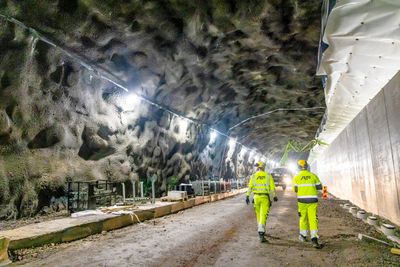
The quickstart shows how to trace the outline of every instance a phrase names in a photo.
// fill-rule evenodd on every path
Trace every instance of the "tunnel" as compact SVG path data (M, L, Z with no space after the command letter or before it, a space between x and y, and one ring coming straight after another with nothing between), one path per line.
M322 203L320 223L334 223L337 216L343 223L342 232L334 227L325 247L332 249L340 238L336 249L349 252L364 224L369 226L367 234L383 240L381 230L361 221L350 226L345 223L350 212L340 216L350 206L395 229L390 244L400 244L400 122L397 116L400 111L400 3L395 0L245 0L186 1L182 0L66 0L30 1L2 0L0 4L0 267L2 258L1 247L6 232L30 224L57 219L63 220L79 211L130 198L157 206L156 199L167 199L171 192L185 192L196 199L210 195L207 202L232 197L214 204L218 214L224 212L242 222L231 221L232 227L222 229L221 238L251 242L240 235L248 221L255 221L252 211L236 216L233 210L243 201L245 189L255 171L255 165L262 161L268 174L284 169L289 175L287 185L276 184L279 202L272 204L270 218L275 227L292 220L294 227L281 232L291 232L298 226L296 202L291 185L299 160L307 160L310 171L318 176L329 201L328 207ZM188 258L164 258L161 248L156 262L125 259L123 251L112 260L101 251L94 249L104 261L88 261L88 266L275 266L285 263L292 266L324 265L315 252L305 252L305 258L292 262L282 255L299 245L274 233L269 240L279 243L275 261L259 263L240 255L239 247L218 248L212 244L175 245L177 250L190 249ZM322 252L329 262L343 266L386 266L399 266L400 259L382 248L357 246L361 252L356 260L347 255L336 262L332 252ZM155 240L141 222L147 215L135 211L122 222L102 223L103 230L78 230L80 239L98 232L112 243L108 230L125 226L125 220L138 223L138 239ZM40 253L33 249L27 259L11 238L8 258L32 266L67 266L70 250L53 261L34 262ZM224 223L213 213L192 231L208 230L208 234L213 233L212 223ZM113 187L102 203L91 200L90 194L102 187ZM178 226L164 222L168 238L178 239L185 234L173 233ZM88 190L87 195L77 195L78 205L70 202L75 188ZM76 240L61 237L44 243L55 244ZM227 248L238 251L227 258L218 258ZM153 211L154 227L161 214L169 216L165 211ZM193 200L193 208L206 213L214 208L194 207L198 200ZM135 252L135 257L146 258L147 252ZM85 265L84 261L76 261L69 266ZM86 208L78 209L84 196ZM258 246L256 258L265 252ZM149 241L156 254L158 245ZM204 256L220 259L215 262ZM25 247L37 247L36 242Z

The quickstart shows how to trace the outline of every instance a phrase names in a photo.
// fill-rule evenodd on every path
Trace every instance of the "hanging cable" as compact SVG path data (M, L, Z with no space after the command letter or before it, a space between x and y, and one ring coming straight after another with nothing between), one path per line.
M257 115L255 115L245 119L231 127L232 128L229 128L228 132L241 125L245 123L250 120L260 117L265 116L271 114L275 112L282 111L302 111L320 109L325 109L325 107L312 107L308 108L280 108L270 111Z

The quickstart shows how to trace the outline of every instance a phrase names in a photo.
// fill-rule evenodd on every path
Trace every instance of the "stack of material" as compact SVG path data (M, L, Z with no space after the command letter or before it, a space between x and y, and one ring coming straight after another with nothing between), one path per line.
M186 191L168 191L167 197L162 198L162 201L184 201L188 199L188 196Z

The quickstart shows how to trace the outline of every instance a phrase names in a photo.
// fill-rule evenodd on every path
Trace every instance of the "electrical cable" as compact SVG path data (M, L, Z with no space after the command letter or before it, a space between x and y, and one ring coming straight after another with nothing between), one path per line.
M243 124L252 119L267 115L271 114L275 112L282 111L301 111L308 110L321 109L325 109L325 107L311 107L309 108L280 108L270 111L260 114L249 117L236 124L230 128L229 128L228 132L237 127Z

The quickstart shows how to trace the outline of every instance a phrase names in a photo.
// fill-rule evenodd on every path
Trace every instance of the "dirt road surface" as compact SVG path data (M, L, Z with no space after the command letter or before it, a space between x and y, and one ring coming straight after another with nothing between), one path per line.
M270 243L259 243L254 212L251 206L246 206L243 195L229 199L199 206L168 216L100 235L92 236L79 241L29 250L17 251L15 255L25 255L14 265L35 266L174 266L366 266L400 266L400 257L390 255L388 248L357 240L357 234L362 233L381 237L370 226L366 225L341 208L338 200L320 200L319 214L321 239L325 246L320 250L313 249L310 243L301 243L297 241L298 227L297 207L294 194L287 190L278 192L279 201L273 204L267 224L267 238Z

